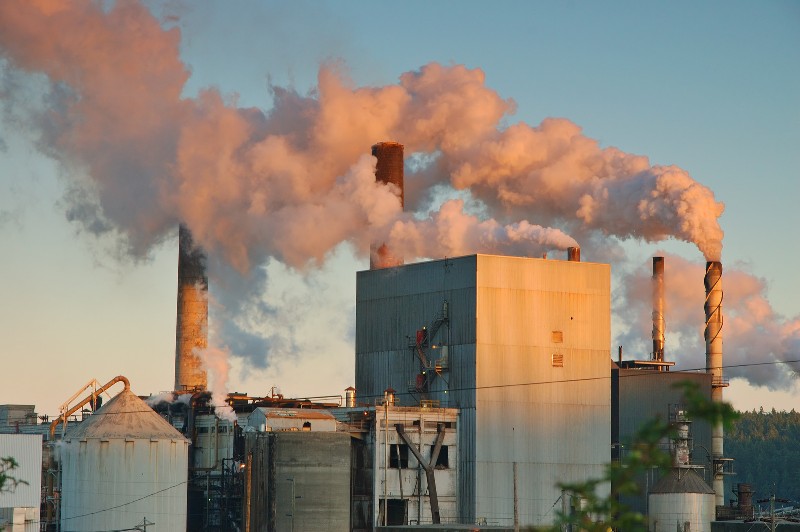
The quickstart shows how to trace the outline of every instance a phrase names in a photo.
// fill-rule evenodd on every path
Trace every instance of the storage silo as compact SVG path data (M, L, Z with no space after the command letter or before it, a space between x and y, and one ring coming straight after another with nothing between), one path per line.
M660 479L650 491L649 498L649 531L654 532L672 532L676 530L696 532L711 532L711 523L715 517L715 493L693 469L687 468L673 468L668 475Z
M61 447L62 488L61 509L61 527L62 531L130 529L145 522L155 525L155 530L186 530L186 516L188 457L189 441L126 387L122 392L82 423L70 427Z

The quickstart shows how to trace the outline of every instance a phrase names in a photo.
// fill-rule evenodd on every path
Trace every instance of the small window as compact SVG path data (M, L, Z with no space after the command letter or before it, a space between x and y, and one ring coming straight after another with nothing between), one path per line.
M440 450L436 463L434 467L437 469L449 469L449 455L448 446L443 445Z
M405 444L390 444L390 457L389 468L398 468L403 469L408 468L408 446Z
M552 367L564 367L564 355L559 353L556 353L552 355L551 363L552 361Z
M553 343L563 343L563 331L552 331L551 337Z
M204 434L209 432L209 428L207 427L198 427L197 432L200 434Z
M407 525L407 500L403 499L388 499L386 510L386 525ZM385 501L381 501L382 506Z

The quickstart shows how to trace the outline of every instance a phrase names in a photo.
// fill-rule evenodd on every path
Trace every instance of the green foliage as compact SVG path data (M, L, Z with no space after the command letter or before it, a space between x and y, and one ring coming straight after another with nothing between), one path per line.
M27 484L27 482L17 479L9 474L9 473L18 467L18 463L11 457L0 458L0 492L13 491L19 484Z
M619 501L620 495L635 494L639 490L636 480L637 476L651 468L668 469L672 463L671 456L661 448L662 441L674 438L676 428L659 419L654 419L642 426L628 445L629 452L620 461L608 463L602 477L579 483L558 484L571 500L583 502L567 515L559 512L557 522L553 530L560 530L562 525L571 525L575 529L593 532L605 532L612 530L631 532L647 532L647 523L645 517ZM683 390L683 403L690 418L694 420L704 420L712 424L722 423L728 428L736 418L736 413L728 403L715 403L705 396L694 383L684 381L675 386ZM608 495L599 495L610 488Z
M779 497L800 501L800 414L793 410L789 412L772 410L766 413L763 409L759 411L745 412L741 413L739 418L726 433L725 447L726 455L735 459L734 466L737 475L731 480L734 484L739 482L752 484L756 499L769 497L773 492Z

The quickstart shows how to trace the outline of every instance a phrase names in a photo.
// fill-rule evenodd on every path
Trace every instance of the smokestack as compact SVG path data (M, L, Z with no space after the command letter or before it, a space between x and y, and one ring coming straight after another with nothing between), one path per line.
M393 183L399 190L399 196L402 208L404 204L404 146L396 142L379 142L372 146L372 155L377 158L376 173L376 181L384 183ZM370 258L370 269L376 269L402 265L404 258L394 256L384 243L379 246L373 246Z
M653 353L652 357L654 361L664 361L665 328L664 309L664 257L653 257L653 273L652 280L653 302L653 311L652 315L653 325L652 335L653 347Z
M567 252L567 257L568 261L580 262L581 256L580 247L568 247Z
M208 282L206 272L206 256L202 249L194 245L191 231L182 223L179 228L178 292L177 299L176 349L175 360L175 391L202 389L207 388L207 375L200 359L194 349L207 348L208 298Z
M723 359L722 346L723 340L721 331L723 323L722 306L723 295L722 288L722 266L720 261L708 261L706 267L704 282L706 297L704 308L705 312L706 371L712 375L712 401L721 403L723 387L727 386L723 377ZM724 506L723 437L723 425L719 423L712 428L712 455L714 462L714 472L713 487L716 494L716 506Z

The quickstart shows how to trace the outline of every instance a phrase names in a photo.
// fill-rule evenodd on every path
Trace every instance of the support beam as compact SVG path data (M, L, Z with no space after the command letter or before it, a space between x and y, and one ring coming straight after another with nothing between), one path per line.
M424 459L419 451L405 433L403 424L396 424L395 427L399 436L412 452L426 473L431 510L433 524L440 524L440 516L437 489L436 491L435 472L434 467L438 458L442 445L446 430L444 424L440 423L437 426L437 437L433 448L431 457L429 463Z

